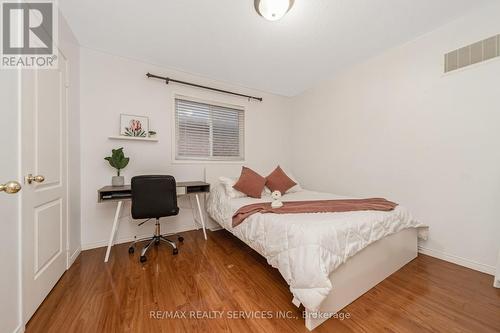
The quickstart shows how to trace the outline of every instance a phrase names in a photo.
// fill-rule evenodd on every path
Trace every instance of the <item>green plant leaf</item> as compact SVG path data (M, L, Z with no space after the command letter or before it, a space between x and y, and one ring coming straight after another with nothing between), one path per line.
M112 149L112 156L103 158L108 161L111 166L116 169L117 169L118 175L120 175L120 170L124 168L128 165L129 161L129 158L125 157L123 150L123 148L124 147L116 149Z
M129 158L124 158L117 161L117 168L121 169L125 168L128 164L129 162Z

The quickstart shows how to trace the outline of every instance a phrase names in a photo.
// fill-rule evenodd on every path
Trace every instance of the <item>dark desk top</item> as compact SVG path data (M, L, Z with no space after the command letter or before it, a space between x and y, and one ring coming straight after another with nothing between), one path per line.
M131 189L131 185L126 185L122 186L105 186L98 190L98 192L115 192L130 191ZM176 183L176 187L193 187L206 186L210 186L210 184L202 181L189 181L187 182L178 182Z
M98 192L122 192L131 191L131 187L130 185L127 185L123 186L105 186L98 190Z
M210 186L210 184L202 181L189 181L187 182L177 182L176 185L178 187L191 187L206 186Z
M125 195L129 192L131 192L131 185L126 185L122 186L105 186L98 190L98 202L107 201L117 201L130 199L130 197ZM206 193L210 191L210 184L202 181L190 181L186 182L177 182L176 185L177 188L186 188L187 190L185 194L198 193ZM113 198L103 198L103 196L110 195L114 193L120 195ZM189 189L193 189L190 191Z

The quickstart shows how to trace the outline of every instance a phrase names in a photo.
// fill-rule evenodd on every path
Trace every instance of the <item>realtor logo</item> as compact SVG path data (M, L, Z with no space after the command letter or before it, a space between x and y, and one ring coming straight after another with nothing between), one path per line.
M54 44L57 37L57 12L55 3L49 0L41 1L35 1L18 2L6 1L2 2L1 11L2 27L1 40L1 68L57 68L57 48Z

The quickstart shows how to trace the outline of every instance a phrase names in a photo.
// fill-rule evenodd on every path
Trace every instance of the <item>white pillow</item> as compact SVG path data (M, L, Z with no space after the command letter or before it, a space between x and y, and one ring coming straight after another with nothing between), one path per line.
M236 179L225 177L219 177L220 182L223 186L225 190L227 196L231 198L242 198L247 196L247 195L233 188L237 181Z
M225 190L227 196L234 199L235 198L240 198L247 197L247 195L237 190L233 187L239 179L230 178L226 177L219 177L219 181L223 186ZM271 192L269 188L265 187L263 191L262 192L262 196L266 195L270 195Z

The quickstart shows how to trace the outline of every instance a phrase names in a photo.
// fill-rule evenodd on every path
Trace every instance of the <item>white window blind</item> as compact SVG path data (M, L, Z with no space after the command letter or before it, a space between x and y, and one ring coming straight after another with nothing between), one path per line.
M226 107L193 101L179 98L175 98L175 105L176 147L176 159L181 160L244 160L244 111L241 109Z

